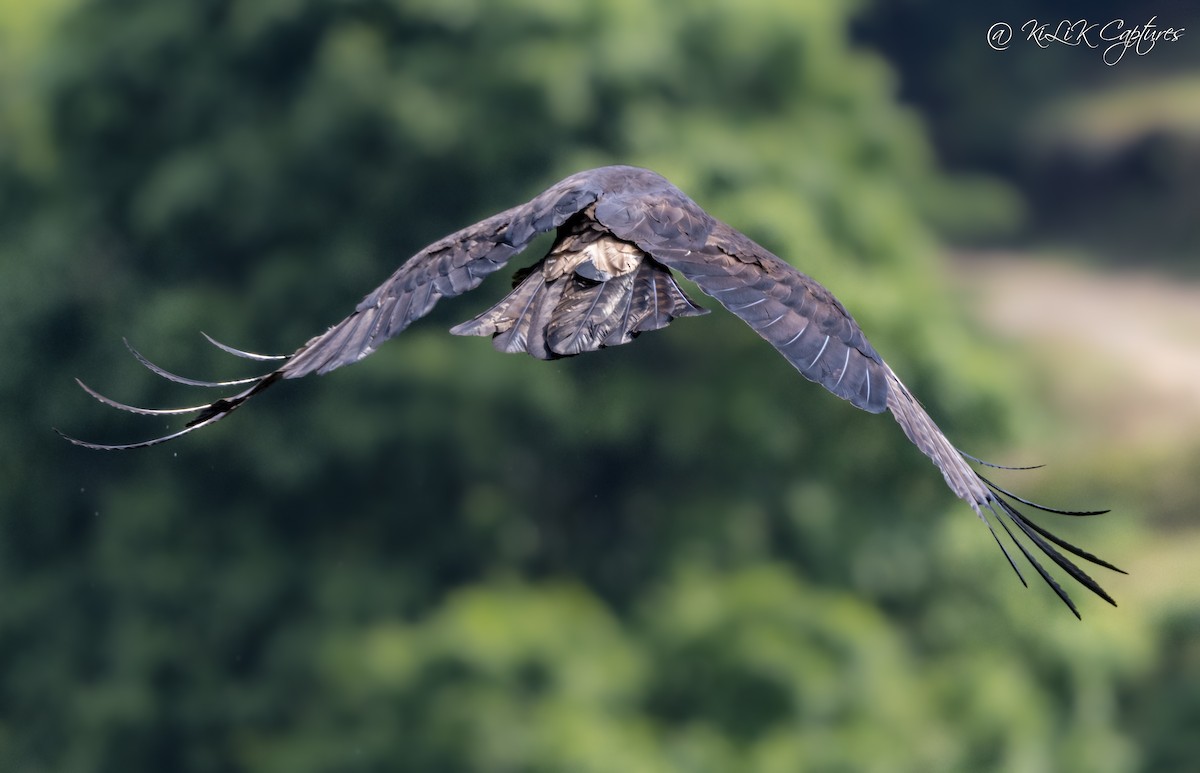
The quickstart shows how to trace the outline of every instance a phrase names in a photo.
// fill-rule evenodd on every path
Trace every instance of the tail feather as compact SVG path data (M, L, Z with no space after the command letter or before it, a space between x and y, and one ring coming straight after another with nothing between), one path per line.
M511 293L489 309L470 320L451 328L450 332L455 335L493 336L493 345L499 351L511 353L526 351L534 317L546 288L546 281L538 263L535 270L529 271Z
M623 321L618 309L628 307L635 276L633 272L600 282L576 276L563 278L564 289L560 300L553 310L547 322L546 336L550 349L561 355L574 355L600 348Z
M580 275L574 269L564 272L561 260L548 268L546 260L519 272L515 288L498 303L473 319L451 328L450 332L457 335L493 336L493 345L503 353L526 352L540 359L570 356L631 342L641 332L663 328L679 317L705 315L708 311L691 300L676 283L668 269L647 257L635 270L599 282Z

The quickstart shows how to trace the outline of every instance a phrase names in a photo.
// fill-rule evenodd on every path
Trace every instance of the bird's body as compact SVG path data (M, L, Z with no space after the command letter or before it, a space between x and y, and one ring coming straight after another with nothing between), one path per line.
M544 259L515 275L513 290L495 306L450 331L462 335L492 336L495 348L550 360L627 343L643 332L664 328L676 318L708 313L684 294L671 273L676 271L749 325L806 377L858 407L875 414L889 409L909 439L935 462L953 492L968 503L990 530L1019 577L1021 572L991 524L989 513L1062 600L1078 615L1073 602L1010 529L1009 523L1074 579L1112 603L1100 586L1053 546L1110 569L1117 568L1051 535L1019 512L1004 496L1043 510L1074 515L1094 514L1053 510L1010 495L977 474L870 344L853 318L827 289L731 227L713 218L666 179L650 170L614 165L567 176L528 202L476 223L429 245L400 266L391 277L362 300L351 315L284 358L280 367L256 379L208 384L174 376L136 355L158 374L187 383L214 386L249 385L244 391L208 404L185 409L143 409L118 403L85 387L97 399L124 410L152 414L196 413L196 417L181 431L146 442L115 446L72 441L96 449L127 449L157 444L214 423L278 380L326 372L361 359L429 312L438 300L472 290L542 233L556 229L556 239ZM255 359L271 359L221 346L228 351Z
M476 318L451 329L452 334L492 336L495 349L504 352L526 352L539 359L551 359L631 342L639 333L664 327L674 318L708 313L688 298L675 282L669 270L631 243L616 238L594 219L594 207L589 207L559 226L559 235L545 258L515 277L516 288L499 303Z

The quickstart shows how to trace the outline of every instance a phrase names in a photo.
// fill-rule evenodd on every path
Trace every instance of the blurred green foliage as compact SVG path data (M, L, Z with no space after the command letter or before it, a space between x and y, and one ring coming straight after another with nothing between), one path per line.
M3 34L41 36L8 51L0 157L0 343L3 347L0 482L0 768L16 771L1127 770L1152 757L1140 749L1163 725L1127 726L1120 711L1150 664L1151 638L1138 612L1085 603L1086 625L1073 621L1043 589L1023 593L980 526L888 419L863 414L807 383L738 321L717 313L588 357L548 363L498 355L483 341L451 338L444 329L488 306L503 290L501 279L450 302L361 365L273 390L235 418L174 446L111 456L70 447L47 431L51 423L81 437L116 440L152 435L162 424L107 411L74 389L74 375L134 405L201 401L144 373L118 345L123 334L171 369L223 375L239 366L202 344L197 329L252 349L289 351L344 314L407 255L452 229L524 199L570 171L606 163L638 163L665 173L705 207L798 264L835 291L947 430L967 449L1004 439L1021 376L981 347L938 275L936 252L913 207L958 189L934 169L917 120L897 105L888 66L848 43L849 7L792 0L707 0L682 6L542 0L211 0L79 2L39 23L9 24ZM963 186L964 213L986 203L987 188Z

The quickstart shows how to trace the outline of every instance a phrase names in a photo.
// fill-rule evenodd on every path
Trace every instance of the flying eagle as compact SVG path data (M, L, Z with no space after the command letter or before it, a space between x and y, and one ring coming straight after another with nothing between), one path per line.
M352 314L290 355L274 357L237 350L208 338L217 347L246 359L282 362L274 371L249 379L209 382L183 378L154 365L130 347L137 359L161 377L190 385L246 389L204 405L173 409L145 409L117 402L78 382L91 396L115 408L145 415L196 415L182 430L147 441L121 445L104 445L66 438L89 449L118 450L157 445L217 422L277 381L324 373L360 360L429 312L440 298L456 296L474 288L542 233L558 230L547 256L515 274L513 290L495 306L449 331L458 335L492 336L493 347L502 352L525 352L539 359L553 359L628 343L643 332L665 328L674 318L707 314L676 284L672 270L689 279L776 348L802 375L872 414L889 409L909 439L937 465L953 493L967 502L988 529L1022 583L1027 584L1017 564L992 524L993 519L1057 596L1079 617L1074 602L1017 536L1022 536L1075 580L1114 606L1112 597L1060 550L1120 573L1119 568L1051 534L1019 511L1013 501L1047 512L1069 515L1096 515L1107 511L1067 511L1041 506L1000 488L975 471L967 462L985 463L956 449L870 343L843 305L824 287L728 225L713 218L666 179L652 171L628 166L611 166L577 173L555 184L535 198L440 239L415 254L358 305Z

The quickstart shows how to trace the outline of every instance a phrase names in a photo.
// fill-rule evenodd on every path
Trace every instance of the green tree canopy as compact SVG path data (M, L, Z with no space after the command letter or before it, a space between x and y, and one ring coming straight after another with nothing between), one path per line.
M499 296L503 279L450 303L361 365L271 391L247 411L178 445L125 456L88 454L51 436L51 422L83 437L120 439L159 428L102 409L74 390L73 375L135 405L191 400L124 359L122 334L172 370L221 375L238 366L202 344L198 329L247 348L288 351L343 315L407 255L450 230L523 199L569 171L612 162L646 165L834 290L947 430L968 449L1003 436L1010 415L999 396L1018 379L979 349L939 277L935 246L914 214L913 201L946 193L913 116L897 106L887 66L847 43L848 8L814 1L710 0L685 5L461 0L213 0L185 3L80 1L27 60L21 81L28 121L2 124L12 143L0 160L3 392L17 409L0 416L11 442L1 452L0 756L20 770L810 770L1121 769L1133 758L1129 739L1114 726L1114 681L1141 663L1136 629L1096 615L1109 646L1094 645L1047 593L1022 594L988 537L891 421L860 413L807 383L737 320L717 313L591 356L545 364L496 354L485 343L444 334Z

